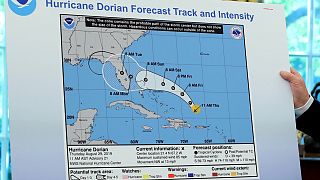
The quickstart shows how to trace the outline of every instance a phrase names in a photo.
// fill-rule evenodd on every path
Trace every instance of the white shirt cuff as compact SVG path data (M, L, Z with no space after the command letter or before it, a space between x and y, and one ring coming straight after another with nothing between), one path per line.
M312 104L314 100L314 98L310 95L308 100L306 104L303 106L295 109L295 113L296 117L297 118L303 114L303 113L309 109Z

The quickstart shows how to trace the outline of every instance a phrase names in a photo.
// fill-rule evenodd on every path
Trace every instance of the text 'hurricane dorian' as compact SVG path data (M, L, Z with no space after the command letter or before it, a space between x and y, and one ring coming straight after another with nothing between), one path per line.
M97 3L96 6L94 4L81 2L73 2L69 0L67 1L62 1L46 0L46 7L53 8L67 9L86 10L101 10L113 12L127 12L129 11L127 6L120 6L116 4L108 5L110 4Z

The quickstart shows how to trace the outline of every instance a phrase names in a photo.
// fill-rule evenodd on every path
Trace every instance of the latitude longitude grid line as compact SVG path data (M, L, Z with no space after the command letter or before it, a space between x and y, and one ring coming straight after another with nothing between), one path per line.
M105 118L107 122L106 123L106 127L108 139L108 140L112 139L110 138L109 125L109 119L110 118ZM105 82L103 81L101 81L103 84L105 88L103 89L105 89L104 94L105 98L105 102L107 102L107 90L108 88ZM99 34L99 38L101 42L99 43L101 43L102 51L104 51L104 45L103 47L104 43L103 38L100 37L103 36ZM108 117L108 110L106 107L105 111L106 117ZM101 30L102 32L102 27Z
M132 128L132 132L133 136L132 140L136 140L135 127L136 126L135 123L134 113L135 113L134 109L131 109L131 114ZM125 66L124 62L126 59L126 57L123 57L121 54L121 60L123 64L123 68ZM130 95L131 102L136 102L134 101L133 100L132 93L129 93ZM129 48L128 35L127 33L127 39L126 37L127 43L127 48ZM129 71L129 73L131 69L131 65L130 63L128 65ZM122 52L125 51L126 47L125 49L124 48ZM130 62L129 58L127 61ZM127 31L127 30L128 29L124 30ZM131 84L131 79L130 82ZM130 84L129 87L130 89Z
M204 92L208 94L248 94L248 92L232 92L234 91L226 92L228 91L222 92L207 91L203 90L205 91L192 90L188 90L188 92L196 93L200 93ZM79 89L75 88L72 90L87 91L103 91L106 89ZM106 88L108 89L106 90L110 90L112 92L114 91L111 89ZM179 91L173 91L176 92L181 92ZM157 92L161 92L163 91L159 91ZM129 92L128 94L130 94Z
M233 139L232 128L230 116L230 104L229 93L226 94L227 98L228 108L227 107L228 111L229 119L228 118L229 122L229 125L230 139ZM222 39L223 47L222 45L224 64L226 64L225 49L225 43L224 39ZM226 88L227 92L229 91L227 79L227 71L225 67L224 69L226 81Z
M178 68L180 69L181 66L179 62L180 58L179 54L178 41L177 32L174 32L175 36L176 49L177 63ZM181 119L184 120L183 112L183 108L182 101L180 101L180 107L181 115ZM185 128L182 128L183 133L182 131L182 134L184 140L185 138ZM180 79L179 77L179 84L181 84Z
M248 67L244 65L245 66L237 65L223 65L215 64L217 65L213 64L202 64L206 66L219 67L233 67L244 68ZM167 62L165 64L167 65L180 66L178 65L183 66L201 66L201 64L187 64L181 63L179 64ZM139 62L140 66L142 64L147 64L147 61L143 62L145 61ZM69 54L67 55L72 55L79 56L79 54ZM135 62L134 62L129 62L127 63L136 64ZM66 42L65 44L70 44L70 42ZM103 56L101 55L95 55L95 57L99 56ZM82 59L81 61L83 61Z
M152 42L152 48L151 46L152 52L152 57L154 61L154 46L153 31L148 32L150 33ZM158 139L161 139L160 126L160 121L159 117L157 121L158 125L158 129L157 127L158 133ZM155 102L156 107L156 111L158 115L159 114L159 110L158 103ZM154 82L156 83L156 78L154 75ZM153 69L155 73L155 68L156 67L153 67L154 69ZM156 84L155 85L156 88ZM147 71L147 68L146 69Z
M242 68L246 68L246 66L234 65L217 65L203 64L203 65L211 67L235 67ZM182 64L170 63L164 63L167 65L180 66L178 65L183 66L202 66L199 64L186 64L180 63ZM139 64L141 65L142 64L147 64L147 62L140 62ZM69 55L73 55L78 56L78 54L67 54ZM132 62L128 62L128 63L135 64L137 63ZM97 56L103 56L101 55L94 55ZM79 60L82 61L84 60Z
M181 66L181 65L186 66L202 66L206 65L204 66L220 67L233 67L246 68L246 66L236 65L218 65L202 64L187 64L179 63L181 64L167 62L164 64L168 65ZM139 63L140 66L141 64L145 65L149 62L145 61L147 62L141 61ZM134 62L127 62L127 64L137 64ZM68 54L71 55L79 55L77 54ZM97 56L103 56L101 55L94 55ZM127 55L125 56L129 56L131 55Z
M198 118L192 117L185 117L183 118L194 120L200 120L211 119L216 120L214 119L218 120L231 119L251 119L251 117L230 117L232 118L227 117L223 117L209 118L202 117ZM99 116L95 116L94 119L108 119L106 118L115 119L123 119L127 118L129 119L133 117L131 116L111 116L107 117ZM150 121L155 121L155 119L147 119L143 117L139 116L132 116L135 118L140 119L144 119ZM83 118L88 119L93 117L87 117L83 116L81 117L75 116L75 119L79 118ZM158 119L162 119L160 118L155 118Z
M206 82L204 80L204 76L203 61L203 56L200 56L201 60L201 69L202 83ZM201 53L202 47L200 35L199 33L198 43L199 41L199 50ZM204 87L202 87L203 91L203 94L204 104L206 104L206 93L204 91ZM205 115L206 121L206 125L208 125L207 110L207 108L204 108ZM207 130L207 139L209 139L208 135L209 133L207 128Z
M78 104L79 102L78 107L80 111L81 108L81 99L80 90L77 91L78 95ZM80 89L80 85L79 70L79 66L77 66L77 79L78 89ZM76 44L78 44L77 39L77 32L76 34L73 30L72 34L75 33L75 38ZM78 55L78 49L76 46L75 50ZM80 128L83 129L82 127L82 123L80 120ZM83 139L83 135L81 130L81 139ZM74 29L74 30L76 29L78 24L77 23ZM69 138L68 141L69 143ZM78 112L79 114L79 111Z

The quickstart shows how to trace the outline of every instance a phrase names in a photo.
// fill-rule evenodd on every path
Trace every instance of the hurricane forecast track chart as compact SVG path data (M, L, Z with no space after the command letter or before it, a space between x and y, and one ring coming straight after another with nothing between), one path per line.
M67 150L70 179L198 179L240 177L257 177L257 169L251 111L246 61L244 27L240 25L212 24L101 17L70 15L61 15L61 37L63 61L64 87Z

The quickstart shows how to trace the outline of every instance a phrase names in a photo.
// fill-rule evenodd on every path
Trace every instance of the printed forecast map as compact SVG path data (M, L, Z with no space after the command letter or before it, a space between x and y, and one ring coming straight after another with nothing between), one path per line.
M233 25L193 23L158 21L148 21L132 19L107 18L61 15L61 29L66 119L67 145L119 145L140 144L144 145L163 144L227 144L234 143L253 144L253 135L249 93L246 62L244 32L243 26Z

